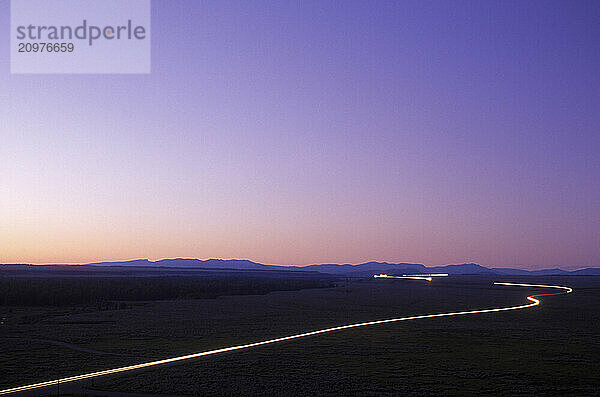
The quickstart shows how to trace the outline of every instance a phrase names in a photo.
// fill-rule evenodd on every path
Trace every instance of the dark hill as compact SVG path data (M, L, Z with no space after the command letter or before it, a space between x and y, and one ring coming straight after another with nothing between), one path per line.
M445 273L452 275L572 275L600 275L600 268L588 268L570 272L560 269L548 269L531 271L523 269L511 268L489 268L473 263L427 267L422 264L406 263L368 262L356 265L346 264L322 264L303 266L290 266L266 265L248 260L236 259L209 259L205 260L195 259L176 258L156 261L150 261L146 259L140 259L128 261L92 263L89 266L124 266L147 267L190 268L218 269L253 270L291 270L314 271L322 273L344 276L352 276L363 277L381 273L392 274Z

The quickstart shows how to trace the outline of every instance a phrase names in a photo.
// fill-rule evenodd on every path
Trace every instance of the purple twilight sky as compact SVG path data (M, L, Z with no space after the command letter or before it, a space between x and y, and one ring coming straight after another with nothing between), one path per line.
M148 75L11 75L9 57L9 0L0 0L0 130L0 262L64 263L141 258L190 257L247 258L265 263L292 264L377 260L418 262L428 264L472 262L495 266L519 265L531 268L561 266L600 266L600 1L301 1L190 1L152 0L152 73Z

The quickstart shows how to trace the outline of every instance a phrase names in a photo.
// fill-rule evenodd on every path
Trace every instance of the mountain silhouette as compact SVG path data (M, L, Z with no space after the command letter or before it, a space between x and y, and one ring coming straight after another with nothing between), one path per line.
M310 271L343 276L369 276L382 273L391 275L396 274L445 273L452 275L591 275L600 275L600 268L587 268L574 271L567 271L560 269L529 270L514 268L489 268L473 263L457 264L428 267L422 264L377 262L373 261L355 265L349 264L319 264L304 266L293 266L267 265L244 259L209 259L205 260L184 258L176 258L153 261L146 259L140 259L125 261L88 263L87 266L122 266L145 267L190 268L217 269L250 270L267 270Z

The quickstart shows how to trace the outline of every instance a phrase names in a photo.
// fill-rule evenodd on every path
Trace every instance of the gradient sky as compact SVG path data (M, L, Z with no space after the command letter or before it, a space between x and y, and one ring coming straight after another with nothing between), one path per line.
M357 263L368 260L405 261L433 264L471 262L497 266L519 265L530 268L560 266L600 266L600 3L596 1L500 1L496 2L362 1L191 1L153 0L152 29L152 75L9 75L9 0L0 2L0 126L0 262L67 263L140 258L191 257L247 258L265 263L298 264L333 262Z

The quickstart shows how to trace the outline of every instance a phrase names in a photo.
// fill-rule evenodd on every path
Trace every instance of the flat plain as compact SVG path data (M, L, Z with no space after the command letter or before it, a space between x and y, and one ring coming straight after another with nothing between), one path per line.
M493 281L537 283L571 286L576 290L573 294L542 297L542 306L516 311L409 321L365 327L186 361L180 363L88 380L83 384L88 390L159 395L199 396L204 395L520 395L599 395L600 319L600 277L524 277L452 276L429 283L417 280L350 279L322 280L321 288L276 291L254 295L220 296L208 299L178 299L154 301L120 301L102 305L48 306L0 306L0 317L4 318L0 331L0 388L4 388L109 368L257 341L346 324L406 316L517 305L525 303L525 295L549 292L532 288L492 286Z

